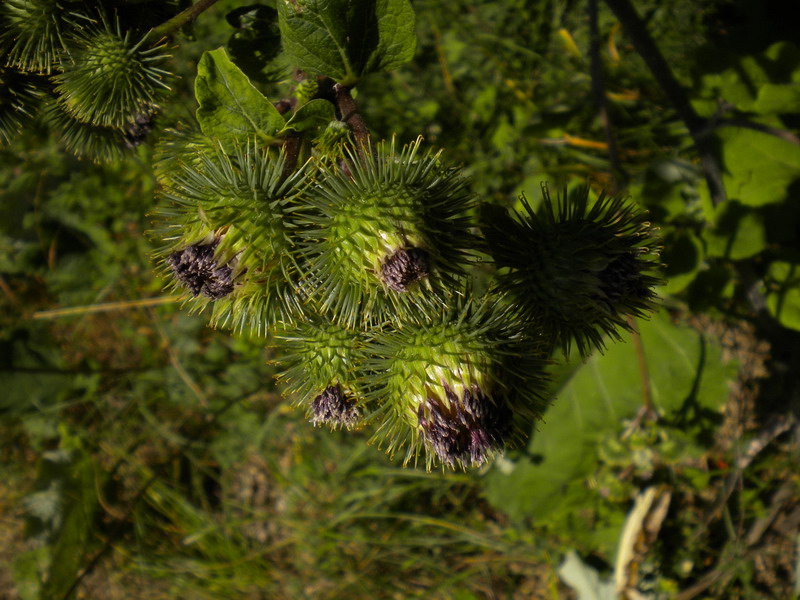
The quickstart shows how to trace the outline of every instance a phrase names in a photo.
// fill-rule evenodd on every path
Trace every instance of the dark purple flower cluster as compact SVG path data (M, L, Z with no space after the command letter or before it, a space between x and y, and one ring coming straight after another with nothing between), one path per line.
M219 299L233 292L232 269L227 265L218 265L214 255L218 242L213 242L209 244L196 244L174 252L169 255L166 262L171 267L176 278L195 296L201 294L211 299Z
M132 149L142 144L147 136L153 128L153 118L152 114L142 113L136 115L125 131L123 132L123 136L126 147Z
M312 407L313 414L311 421L314 425L327 424L335 428L339 426L349 429L356 425L360 419L360 412L354 401L346 396L338 385L330 385L313 400Z
M381 264L381 279L390 289L400 292L406 292L411 284L429 275L429 260L427 252L419 248L399 249Z
M477 386L464 390L462 398L458 397L451 387L445 384L446 403L433 394L418 408L418 423L428 444L441 461L451 467L458 463L465 467L475 467L484 463L492 451L502 450L511 431L512 419L511 409L504 403L496 402L483 393Z

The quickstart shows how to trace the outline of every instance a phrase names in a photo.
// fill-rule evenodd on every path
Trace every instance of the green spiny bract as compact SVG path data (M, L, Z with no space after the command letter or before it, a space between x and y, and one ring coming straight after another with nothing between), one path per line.
M606 334L619 339L618 329L630 329L627 318L646 316L656 308L654 288L660 281L650 273L658 266L652 259L657 256L657 241L644 214L631 203L619 197L610 197L602 193L595 203L589 203L589 187L581 187L554 206L547 189L543 188L543 202L538 215L524 196L520 197L525 213L515 213L512 219L506 213L496 213L484 228L498 271L499 287L509 292L525 321L567 352L572 341L584 357L594 348L603 349Z
M424 453L428 469L438 462L451 468L479 467L506 446L521 443L547 405L542 394L546 380L544 373L546 349L532 339L526 339L509 327L509 315L495 299L476 300L452 297L449 308L431 306L415 319L396 321L367 344L366 369L375 383L367 392L370 422L378 424L372 441L386 446L390 455L407 446L405 464Z
M362 410L364 395L362 387L363 345L368 332L355 330L318 319L312 319L280 335L282 353L277 361L283 369L278 378L284 385L284 394L299 406L305 407L309 419L316 425L326 425L334 429L341 428L351 429L359 424L363 415Z
M369 321L377 322L402 313L423 295L438 294L456 285L470 264L470 254L475 244L467 214L475 201L458 169L442 166L438 154L421 150L421 139L397 152L394 143L379 143L375 149L365 147L359 157L352 153L345 166L327 163L321 166L316 185L306 197L303 215L304 226L299 234L303 241L299 250L307 265L306 287L323 311L330 311L338 321L352 325Z
M79 158L87 158L97 163L114 161L123 157L128 146L123 132L119 129L95 125L79 121L70 116L59 103L52 100L45 105L43 112L44 121L55 131L58 141L69 151Z
M63 62L63 72L53 77L57 85L56 90L65 109L78 120L100 126L124 128L156 112L156 99L158 91L170 88L162 80L170 74L156 66L168 58L162 52L163 46L147 47L147 35L137 41L132 41L130 30L123 34L118 23L113 28L105 22L101 28L76 35L69 59Z
M265 334L281 323L289 322L300 312L300 301L293 283L295 268L290 254L292 223L286 212L304 186L305 176L303 168L285 178L283 154L250 144L228 155L220 148L212 155L201 155L199 168L192 162L179 164L161 195L170 204L159 211L161 229L157 234L166 242L160 253L166 274L173 275L173 288L188 288L193 297L193 308L199 310L211 304L211 325L231 326L234 330Z
M190 129L170 129L164 131L155 147L153 162L156 177L160 185L168 188L172 183L173 177L181 174L187 167L196 172L202 172L206 158L214 158L220 150L217 142L198 131Z
M0 143L9 142L21 129L24 122L32 118L41 99L41 93L38 88L36 77L0 66Z
M346 159L346 145L352 143L351 130L347 124L338 120L332 120L326 127L318 137L313 142L316 154L322 161L338 162Z
M0 22L5 27L0 36L0 50L5 49L5 63L20 70L48 74L59 68L61 56L66 50L65 39L66 33L75 27L76 23L86 23L91 20L76 11L86 9L86 3L63 0L5 0L0 5Z

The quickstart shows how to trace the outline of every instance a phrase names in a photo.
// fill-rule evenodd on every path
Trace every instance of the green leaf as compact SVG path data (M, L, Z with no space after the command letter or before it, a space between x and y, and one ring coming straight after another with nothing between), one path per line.
M597 442L604 436L618 432L623 420L632 418L643 404L642 380L635 346L627 333L623 342L612 345L605 355L594 354L569 380L545 416L528 449L527 456L515 463L505 459L486 476L485 487L489 501L517 521L529 518L542 522L557 510L563 511L576 506L584 506L589 493L584 480L593 470L597 461ZM674 324L666 313L659 313L652 321L639 323L653 402L663 418L696 418L709 412L716 415L728 394L728 383L736 374L736 364L723 364L720 349L716 342L690 327Z
M716 212L714 229L705 235L709 256L723 257L732 260L740 260L754 256L767 248L766 230L762 211L747 206L736 200L730 200L719 207Z
M736 199L749 206L759 206L782 201L786 198L788 186L800 178L800 147L775 136L748 129L727 127L720 130L717 134L722 144L722 157L724 165L723 179L729 198Z
M767 286L767 309L783 326L800 331L800 265L788 262L776 261L770 265L766 278Z
M795 113L800 112L800 84L796 83L786 84L770 84L763 85L759 90L756 101L753 109L760 114L772 114Z
M353 86L366 74L394 69L411 60L416 47L414 12L408 0L278 0L279 23L284 48L293 63L302 70L331 77L343 85Z
M333 104L326 100L320 99L315 99L305 104L298 109L285 125L283 131L292 130L299 132L314 130L318 132L326 127L328 123L335 119L335 109Z
M254 87L248 78L228 57L223 48L204 52L198 65L198 73L195 83L195 93L199 106L196 113L202 132L207 136L221 140L226 148L237 140L256 137L264 143L270 143L285 124L284 119L270 101Z

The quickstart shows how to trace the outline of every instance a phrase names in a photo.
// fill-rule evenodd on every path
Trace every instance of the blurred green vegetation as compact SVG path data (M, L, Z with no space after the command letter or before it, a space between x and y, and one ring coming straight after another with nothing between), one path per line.
M796 414L800 397L800 141L800 57L795 26L782 3L746 0L638 0L636 8L702 118L721 166L728 201L713 205L690 134L613 14L601 2L598 23L608 116L622 170L615 173L592 88L588 3L558 0L483 2L416 0L418 50L413 62L394 72L366 77L356 99L374 135L410 141L421 133L469 173L474 191L484 200L511 206L523 190L534 200L543 181L556 190L590 181L596 188L617 185L648 208L664 239L664 310L602 355L563 361L552 368L554 402L526 448L515 449L478 473L427 472L399 465L365 443L369 434L317 431L279 396L265 340L206 328L203 315L186 316L153 273L148 214L158 202L152 167L153 143L164 128L194 120L193 79L201 52L227 44L231 55L274 101L285 95L290 72L262 65L278 51L271 28L236 30L225 16L244 2L222 0L199 18L172 52L177 79L148 142L114 163L95 165L65 153L45 126L35 123L0 153L0 598L40 599L81 598L613 598L609 581L623 549L632 549L628 573L643 598L797 598L800 479Z

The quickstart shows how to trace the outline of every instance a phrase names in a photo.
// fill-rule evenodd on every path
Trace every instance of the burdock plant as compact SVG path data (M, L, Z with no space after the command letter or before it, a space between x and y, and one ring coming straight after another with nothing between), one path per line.
M125 128L155 113L158 93L169 89L164 80L170 73L159 66L168 58L163 51L163 45L149 46L147 34L135 40L131 31L123 32L118 20L113 26L105 21L99 27L85 28L76 33L69 59L63 62L62 72L52 78L57 84L55 89L60 101L68 112L81 121L107 127Z
M630 329L629 318L646 316L656 308L654 286L660 282L654 273L657 266L657 242L645 214L631 202L621 197L609 196L604 192L592 203L590 187L583 186L553 202L547 187L542 186L543 201L537 213L524 195L520 199L524 212L514 212L513 217L491 210L492 218L484 227L494 261L499 269L498 280L501 288L509 292L522 319L551 343L568 351L572 342L584 357L593 349L603 349L607 335L618 339L620 330Z
M172 275L174 289L188 291L195 310L211 307L211 324L229 326L238 331L246 330L263 334L280 324L288 323L300 310L300 297L293 286L297 273L291 254L293 224L288 213L306 186L303 168L286 177L284 155L276 150L260 148L251 141L229 154L219 148L212 154L202 155L199 161L177 164L162 193L165 203L157 215L160 228L158 235L165 241L159 253L166 272Z
M654 308L654 238L644 216L625 200L604 196L591 203L588 187L552 203L548 193L538 214L523 197L524 212L509 215L498 207L485 212L460 168L420 139L402 146L394 140L373 142L350 89L368 73L398 66L413 56L413 28L387 27L404 15L405 23L414 23L408 0L372 3L377 22L369 28L347 1L309 2L277 2L286 59L311 79L292 83L291 98L272 103L219 48L200 59L196 84L198 131L185 127L161 143L157 172L166 206L161 210L162 266L176 288L192 296L195 309L209 308L211 323L266 335L273 348L283 393L316 426L369 432L371 442L408 463L464 469L481 467L509 446L522 446L549 403L546 369L555 348L575 344L584 355L627 326L629 317L644 316ZM478 213L493 217L480 224Z
M192 310L206 312L212 325L263 336L273 348L283 392L315 425L354 431L368 430L371 442L409 463L467 469L483 466L509 445L522 446L551 399L546 395L546 369L555 348L575 344L584 356L655 307L655 241L645 217L628 201L603 195L592 203L588 187L553 203L547 193L538 213L523 197L523 211L510 215L501 209L485 210L488 199L476 197L462 169L420 138L408 144L373 140L352 91L364 77L401 66L415 56L414 14L409 0L278 0L275 6L283 51L277 63L266 65L277 45L272 24L264 35L240 32L234 57L266 63L246 65L257 79L291 65L293 77L279 101L269 100L222 48L207 51L197 63L195 91L199 107L191 124L173 124L156 149L158 269ZM69 151L96 160L112 160L148 140L169 77L166 45L214 1L73 2L66 0L8 0L0 3L0 141L6 142L39 112ZM492 215L480 224L477 214Z
M475 200L459 170L443 164L440 153L424 148L419 139L398 151L394 142L363 146L360 153L351 150L346 168L328 164L317 175L319 183L302 199L307 207L303 217L306 227L298 233L302 240L300 251L306 262L311 292L324 310L331 310L336 320L349 324L386 319L403 312L422 295L439 295L445 290L458 286L470 267L470 256L476 244L469 216Z
M405 462L415 462L422 455L428 467L438 463L451 467L479 467L509 444L520 443L548 404L543 395L547 347L516 330L498 298L475 299L466 297L450 297L449 307L437 308L431 304L418 318L399 321L375 336L367 347L367 368L375 385L370 391L371 419L379 423L373 440L392 454L405 449Z

